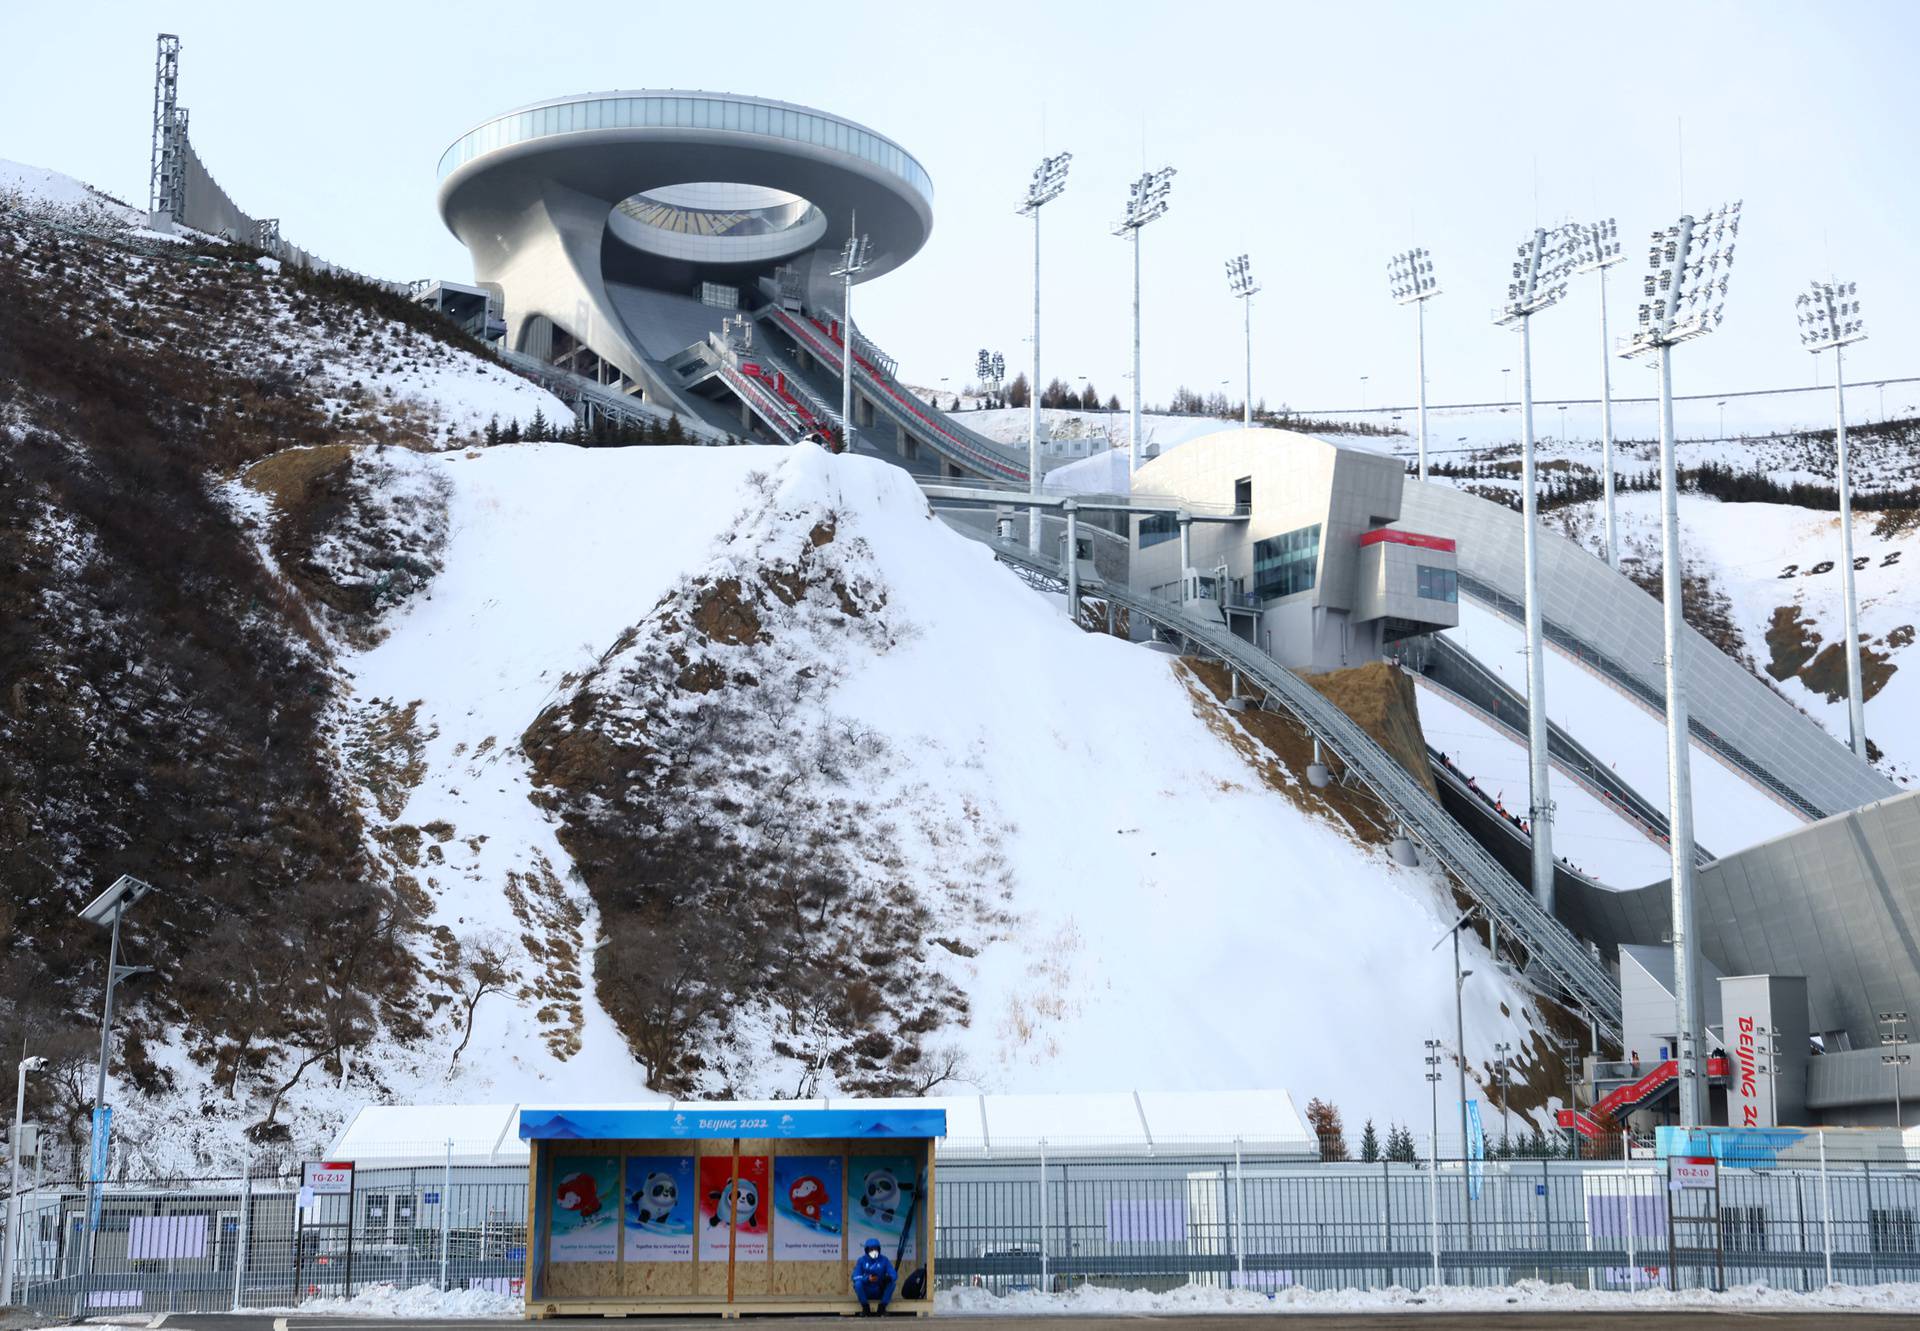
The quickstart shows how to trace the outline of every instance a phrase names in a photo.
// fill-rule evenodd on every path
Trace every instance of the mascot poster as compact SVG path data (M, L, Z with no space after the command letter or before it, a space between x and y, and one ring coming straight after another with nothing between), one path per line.
M620 1158L616 1156L559 1155L553 1161L549 1224L549 1260L554 1263L617 1261L620 1231Z
M773 1198L773 1245L775 1261L839 1261L842 1255L842 1157L837 1156L784 1156L774 1159Z
M907 1156L854 1156L849 1158L847 1209L848 1216L849 1254L858 1254L867 1238L878 1238L889 1260L893 1259L905 1229L910 1205L918 1180L917 1164Z
M729 1221L733 1227L732 1252L737 1261L765 1260L768 1256L770 1172L769 1156L738 1156L738 1180L732 1177L735 1156L705 1156L698 1158L698 1253L700 1262L726 1262L729 1254Z
M692 1262L696 1213L693 1157L644 1156L627 1158L623 1209L626 1259L630 1261Z

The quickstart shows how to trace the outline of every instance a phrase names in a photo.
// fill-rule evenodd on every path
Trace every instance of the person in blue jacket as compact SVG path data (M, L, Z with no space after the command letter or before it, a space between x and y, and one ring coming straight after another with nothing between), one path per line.
M865 1243L863 1255L854 1263L851 1279L854 1292L859 1300L862 1315L885 1315L897 1281L894 1264L886 1257L878 1240L870 1237Z

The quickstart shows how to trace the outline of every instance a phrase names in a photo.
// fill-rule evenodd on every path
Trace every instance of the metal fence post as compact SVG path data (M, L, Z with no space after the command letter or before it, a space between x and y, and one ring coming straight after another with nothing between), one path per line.
M1235 1186L1234 1227L1233 1234L1237 1268L1239 1275L1239 1283L1244 1287L1246 1283L1246 1256L1244 1230L1245 1206L1242 1139L1236 1137L1234 1173Z
M1631 1171L1631 1158L1629 1138L1623 1132L1623 1176L1626 1192L1627 1226L1628 1286L1630 1292L1636 1289L1639 1282L1639 1268L1637 1260L1637 1184Z
M251 1203L251 1171L249 1165L243 1163L243 1170L237 1243L234 1267L233 1292L231 1310L237 1314L242 1306L243 1284L243 1274L247 1263L250 1235Z
M1820 1177L1823 1217L1823 1238L1826 1284L1833 1285L1833 1251L1831 1199L1825 1136L1823 1130L1818 1133Z
M1043 1293L1050 1292L1048 1238L1049 1209L1048 1204L1048 1176L1046 1154L1046 1142L1043 1137L1038 1143L1039 1157L1039 1191L1041 1288Z
M440 1194L440 1269L439 1286L443 1293L449 1290L449 1248L451 1193L451 1160L453 1148L452 1138L446 1141L446 1157L443 1173L443 1184Z

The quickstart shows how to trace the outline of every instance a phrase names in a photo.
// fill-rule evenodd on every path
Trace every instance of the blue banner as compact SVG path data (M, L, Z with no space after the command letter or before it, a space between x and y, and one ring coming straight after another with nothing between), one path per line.
M112 1108L104 1105L94 1108L92 1119L92 1135L90 1155L90 1179L94 1185L89 1209L88 1228L96 1231L99 1227L103 1190L99 1185L105 1180L107 1171Z
M946 1115L943 1109L873 1107L858 1109L738 1109L727 1107L702 1108L698 1105L664 1109L521 1109L517 1133L521 1140L681 1140L751 1138L940 1138L946 1136Z
M1468 1130L1466 1148L1468 1188L1469 1200L1480 1200L1483 1185L1485 1144L1478 1101L1470 1098L1464 1104Z

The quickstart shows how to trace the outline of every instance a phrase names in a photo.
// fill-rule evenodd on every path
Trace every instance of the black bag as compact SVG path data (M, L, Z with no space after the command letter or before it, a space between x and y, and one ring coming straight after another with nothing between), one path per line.
M926 1269L922 1267L912 1272L905 1280L900 1289L900 1298L913 1302L926 1298Z

